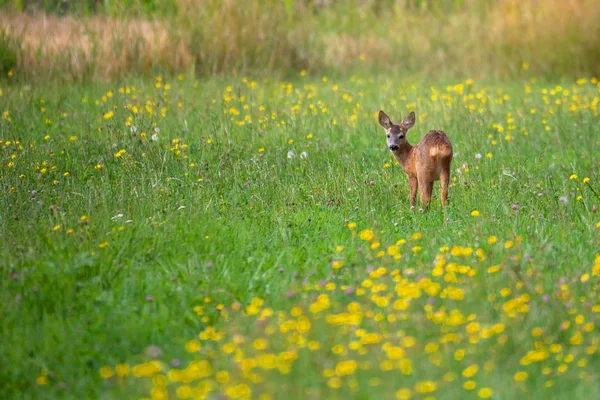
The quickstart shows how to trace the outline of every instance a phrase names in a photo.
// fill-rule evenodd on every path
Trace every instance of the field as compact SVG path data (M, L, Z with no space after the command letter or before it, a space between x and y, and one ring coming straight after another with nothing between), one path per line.
M0 392L3 398L357 398L565 398L589 398L599 391L600 233L598 168L600 83L588 78L547 82L539 80L425 80L367 75L341 79L298 72L289 79L197 78L186 75L67 85L48 82L35 86L7 77L0 88L1 251L0 316ZM418 121L407 137L413 145L430 129L444 129L454 146L449 208L441 208L438 182L429 211L409 210L407 179L385 146L385 134L376 121L379 108L398 121L414 109Z

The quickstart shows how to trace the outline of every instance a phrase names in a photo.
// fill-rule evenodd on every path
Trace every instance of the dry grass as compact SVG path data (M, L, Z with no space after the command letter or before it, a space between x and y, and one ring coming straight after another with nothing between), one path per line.
M56 77L62 77L68 79L79 79L89 75L96 78L110 78L133 71L148 72L157 67L168 67L174 70L181 70L191 67L192 57L186 44L174 37L164 23L137 19L121 20L105 17L94 17L83 20L67 17L57 17L40 14L35 15L21 14L1 14L0 19L0 29L10 36L18 39L19 45L18 53L19 70L29 76L38 76L45 77L50 73Z
M105 17L90 17L81 19L52 17L42 14L0 14L0 29L19 42L18 57L20 74L30 77L51 75L71 79L87 77L110 78L129 73L146 73L158 69L181 72L193 68L197 74L239 73L250 74L295 71L304 68L315 71L334 69L341 72L359 68L376 68L382 71L398 71L430 75L513 76L524 73L549 76L594 75L600 72L600 8L596 0L498 0L481 13L481 2L466 2L463 11L442 14L398 5L382 12L370 5L356 11L336 7L334 3L311 8L307 2L275 2L247 1L242 8L236 0L177 0L178 10L184 10L169 20L120 19ZM520 70L524 62L529 66L529 71Z

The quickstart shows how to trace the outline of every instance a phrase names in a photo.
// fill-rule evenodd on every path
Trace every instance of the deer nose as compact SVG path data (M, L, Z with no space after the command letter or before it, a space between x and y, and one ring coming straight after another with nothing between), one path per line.
M391 151L395 151L398 150L399 147L396 145L390 145L389 148Z

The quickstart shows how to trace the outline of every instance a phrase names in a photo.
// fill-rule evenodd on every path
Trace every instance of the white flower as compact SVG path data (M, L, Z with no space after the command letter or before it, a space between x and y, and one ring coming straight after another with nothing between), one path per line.
M307 152L303 151L300 155L301 160L302 159L307 158Z
M130 125L130 130L132 133L136 133L137 131L137 127L132 125L131 127Z
M160 132L160 128L157 126L155 126L154 129L155 132L158 133Z
M121 218L124 216L122 215L124 214L120 213L116 215L111 218L112 221L116 221L116 220Z
M568 198L565 196L561 196L560 195L559 200L562 204L567 204L568 202Z
M287 156L288 159L292 159L296 158L296 154L292 151L288 151Z
M476 159L479 160L482 158L482 154L481 153L477 153L475 156Z
M153 140L151 141L156 141L158 140L158 136L155 132L155 134L153 134L151 138Z

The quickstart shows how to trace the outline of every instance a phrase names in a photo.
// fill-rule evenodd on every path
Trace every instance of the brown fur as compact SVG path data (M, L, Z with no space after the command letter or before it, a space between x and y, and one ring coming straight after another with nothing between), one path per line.
M442 205L447 205L448 191L453 151L450 140L443 131L429 131L417 145L411 146L406 139L407 132L415 124L415 116L413 111L399 125L395 125L384 112L380 110L379 117L379 122L386 131L388 146L408 177L410 189L410 201L411 207L415 206L417 190L421 187L421 194L420 199L421 207L425 208L430 202L434 181L440 180L442 188Z

